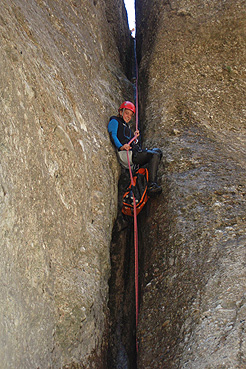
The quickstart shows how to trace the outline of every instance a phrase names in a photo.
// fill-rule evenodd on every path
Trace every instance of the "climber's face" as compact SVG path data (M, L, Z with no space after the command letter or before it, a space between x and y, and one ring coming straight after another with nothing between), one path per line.
M129 123L132 118L134 114L131 110L127 109L123 109L123 111L122 116L125 122L128 123Z

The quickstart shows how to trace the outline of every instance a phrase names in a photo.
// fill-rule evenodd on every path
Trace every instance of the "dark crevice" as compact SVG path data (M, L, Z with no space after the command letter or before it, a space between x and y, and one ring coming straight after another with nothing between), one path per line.
M111 27L112 33L114 37L119 54L122 67L122 69L128 79L131 80L132 76L132 72L134 63L134 53L133 44L134 40L131 36L131 33L128 27L127 15L124 3L123 4L123 0L122 3L118 2L114 7L110 1L109 3L110 5L106 7L106 16L107 20ZM115 6L120 8L118 9L120 16L120 18L117 12Z
M108 349L108 369L137 369L136 338L136 315L135 292L135 261L134 238L134 231L133 218L129 217L125 218L121 211L123 194L129 183L129 174L127 170L122 170L118 188L119 192L118 215L113 229L111 247L111 277L109 281L109 299L110 323ZM145 257L145 253L143 249L143 240L142 231L148 217L150 202L149 201L138 216L139 262L139 302L141 299L141 285L144 278L141 274Z
M109 299L110 321L109 346L108 355L108 369L136 369L136 334L135 295L134 258L133 219L126 220L121 212L122 197L125 189L129 183L129 175L127 170L122 172L119 182L119 207L118 216L114 226L111 245L111 277L109 283Z

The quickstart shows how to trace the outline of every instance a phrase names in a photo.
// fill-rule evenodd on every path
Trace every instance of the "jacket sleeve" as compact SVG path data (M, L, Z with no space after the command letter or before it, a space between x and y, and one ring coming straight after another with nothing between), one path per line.
M108 125L108 131L111 137L113 142L117 148L118 150L122 145L122 144L119 140L117 136L118 128L118 121L115 119L111 119Z

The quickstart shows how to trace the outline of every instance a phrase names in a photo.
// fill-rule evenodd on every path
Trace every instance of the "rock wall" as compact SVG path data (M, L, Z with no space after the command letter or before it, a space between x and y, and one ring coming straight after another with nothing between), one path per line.
M144 125L144 142L147 147L158 146L163 150L163 158L159 173L159 180L163 187L163 193L158 200L151 200L148 214L141 221L144 225L141 248L141 296L140 319L138 334L139 344L138 368L150 369L159 368L187 368L191 369L246 368L245 345L245 288L246 282L245 267L246 189L245 72L246 58L245 45L246 27L245 0L211 1L137 0L137 31L140 95L140 120Z
M108 280L110 273L109 249L113 224L117 210L117 189L119 166L107 132L108 117L114 114L120 103L132 93L132 86L126 78L126 63L121 63L116 34L117 26L121 31L121 38L126 46L131 43L127 27L123 25L126 19L122 2L87 0L54 1L32 0L3 0L1 4L0 27L0 89L1 93L0 110L0 150L1 158L0 207L1 221L0 262L1 278L0 301L0 357L1 367L27 369L40 368L105 368L107 344L108 294Z

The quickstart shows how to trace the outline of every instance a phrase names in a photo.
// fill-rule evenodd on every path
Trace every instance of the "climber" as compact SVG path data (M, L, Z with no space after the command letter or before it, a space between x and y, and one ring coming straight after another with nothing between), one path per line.
M162 188L157 183L157 172L159 163L162 156L161 150L156 148L151 150L147 149L142 149L139 144L137 137L130 145L129 142L134 136L139 137L139 131L137 130L133 133L128 124L131 120L135 113L135 105L129 101L125 101L120 106L118 110L119 114L111 117L108 125L108 129L111 139L117 150L117 155L120 163L123 167L128 169L127 150L128 152L131 166L138 165L141 167L147 164L149 173L148 190L149 196L159 195L162 191Z

